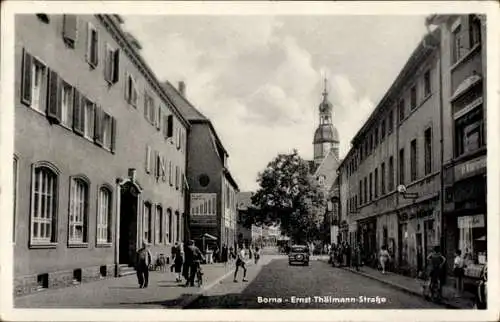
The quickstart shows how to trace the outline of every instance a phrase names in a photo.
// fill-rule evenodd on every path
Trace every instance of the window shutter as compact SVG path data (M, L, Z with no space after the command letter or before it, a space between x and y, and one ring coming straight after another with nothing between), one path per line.
M150 162L151 156L151 150L150 146L146 146L146 173L150 173L150 166L151 160Z
M113 53L112 53L111 49L108 44L106 44L105 55L104 75L105 80L109 83L113 82L112 81L112 76L111 74L112 70L112 57Z
M113 62L114 66L113 70L112 81L113 83L117 83L119 80L119 63L120 51L121 50L117 49L113 52L114 57Z
M162 118L162 112L161 105L159 105L157 109L157 118L156 123L158 132L161 128Z
M126 102L131 103L131 85L132 87L131 80L131 76L128 74L126 74L126 79L124 83L125 83L124 93L124 97Z
M23 63L22 80L21 97L21 101L26 104L31 105L32 83L32 56L23 48Z
M155 151L154 167L155 177L157 179L159 179L160 175L160 156L158 151Z
M117 131L116 120L114 117L111 117L111 152L113 153L115 152L116 140L116 135Z
M173 115L169 115L168 117L167 124L167 137L169 138L173 136Z
M82 112L83 108L82 103L82 98L80 93L75 87L74 92L74 101L73 108L74 106L73 117L73 128L74 132L80 135L83 135L83 123Z
M49 85L48 89L47 112L47 117L56 123L60 123L61 117L61 108L59 79L57 73L51 69L49 72Z
M65 16L64 14L63 27L63 37L66 42L73 48L77 38L77 17L76 15L66 14Z
M164 157L162 156L160 161L161 163L161 173L162 181L165 182L166 182L166 172L167 174L166 167L166 157Z
M148 119L149 121L149 112L148 107L149 107L148 103L149 105L148 99L149 101L149 97L147 93L145 93L144 98L144 115L147 121Z
M104 123L103 121L104 117L104 113L101 106L96 106L95 108L94 121L94 139L95 143L102 147L103 144L103 127Z

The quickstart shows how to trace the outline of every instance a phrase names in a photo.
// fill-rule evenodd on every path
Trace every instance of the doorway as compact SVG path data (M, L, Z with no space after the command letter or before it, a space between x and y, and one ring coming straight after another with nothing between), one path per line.
M122 187L121 191L120 214L120 234L119 257L119 264L127 264L133 267L137 245L137 223L138 215L137 208L139 193L139 191L134 184L127 182Z
M422 232L421 234L420 232L416 234L416 238L417 254L417 268L419 272L423 271L424 265L424 257L425 255L423 251L422 242Z

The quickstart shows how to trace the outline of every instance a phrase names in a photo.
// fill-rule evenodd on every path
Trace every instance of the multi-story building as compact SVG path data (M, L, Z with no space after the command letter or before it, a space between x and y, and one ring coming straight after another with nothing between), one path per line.
M440 35L435 33L427 36L414 51L395 81L365 123L352 140L352 148L340 166L342 212L347 212L348 222L358 225L349 225L351 234L361 243L366 261L376 260L376 253L384 244L388 247L400 269L416 272L424 268L426 256L432 247L439 244L440 226L440 134L440 103L439 56L435 46L429 46L429 40Z
M136 251L144 241L150 243L153 255L170 252L170 245L183 238L184 204L183 174L186 167L186 134L190 126L171 101L140 54L140 43L120 27L123 21L118 15L65 15L28 14L15 16L15 146L14 165L15 181L14 270L16 295L42 288L61 286L117 274L134 262Z
M237 222L236 195L239 190L238 186L227 167L228 154L217 134L210 120L194 107L186 97L186 84L180 81L178 90L168 82L164 82L163 87L173 100L190 124L190 129L188 137L188 155L187 178L190 196L189 228L191 237L201 245L202 235L207 234L217 238L220 250L225 245L229 247L234 247L237 239Z
M465 256L467 263L465 275L469 277L478 277L486 261L487 243L487 224L486 187L487 183L486 166L486 56L485 16L471 14L469 15L435 15L428 18L427 22L438 26L441 33L440 47L442 63L443 95L443 127L444 207L444 223L446 254L450 267L453 262L454 252L459 248Z

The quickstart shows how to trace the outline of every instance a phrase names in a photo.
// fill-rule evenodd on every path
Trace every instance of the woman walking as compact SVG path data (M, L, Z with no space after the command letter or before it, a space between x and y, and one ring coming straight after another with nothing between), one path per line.
M174 247L175 247L174 256L174 265L176 276L176 282L182 282L182 270L184 262L184 254L183 250L182 243L176 243Z
M388 262L390 259L390 255L388 251L386 245L382 246L379 256L379 259L382 270L382 274L385 274L386 270L386 266Z
M459 297L462 295L463 289L463 283L464 269L465 265L464 260L462 256L461 250L457 250L455 254L454 265L454 270L453 270L455 278L456 288L456 292L455 297Z

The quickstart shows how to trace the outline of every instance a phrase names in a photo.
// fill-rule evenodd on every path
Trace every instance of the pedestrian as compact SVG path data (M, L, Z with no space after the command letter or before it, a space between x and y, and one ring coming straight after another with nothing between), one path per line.
M242 281L245 282L247 282L246 278L247 270L246 266L245 265L245 249L242 247L240 251L238 252L236 260L236 267L234 275L234 282L238 282L237 279L237 274L239 270L239 268L240 266L243 270L243 277Z
M200 264L204 259L203 255L199 248L195 245L193 240L189 240L187 248L185 250L185 262L187 269L185 276L185 278L187 274L187 281L185 286L194 286L194 281L196 274L197 270L200 269Z
M437 283L440 281L438 290L440 299L442 296L442 290L444 285L443 276L443 271L445 272L447 271L443 269L446 262L446 258L441 254L439 246L435 246L432 252L428 255L427 259L430 263L430 280L431 284Z
M454 270L453 270L455 278L456 293L455 296L458 297L462 295L463 289L463 281L465 264L462 255L461 250L458 249L455 254L454 265Z
M351 261L352 254L351 253L352 251L349 243L347 241L346 244L346 256L347 266L350 267L352 266Z
M182 282L182 270L184 262L184 253L182 245L182 243L178 242L177 241L174 247L175 251L174 258L174 265L176 276L176 282Z
M223 263L227 264L228 260L228 249L225 243L222 248L221 255L221 259Z
M258 246L256 246L255 249L254 258L255 264L257 264L260 258L260 250Z
M386 269L387 263L390 259L390 255L385 245L383 245L379 254L379 259L382 271L382 275L386 273Z
M143 241L142 246L137 252L136 257L136 270L138 279L138 283L140 288L147 288L149 280L149 267L152 262L152 256L150 251L148 247L149 246L146 241Z
M355 267L356 271L359 271L359 267L361 266L361 252L360 245L358 244L356 245L355 243L354 252L354 259Z

